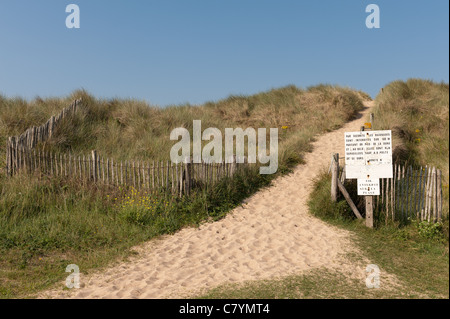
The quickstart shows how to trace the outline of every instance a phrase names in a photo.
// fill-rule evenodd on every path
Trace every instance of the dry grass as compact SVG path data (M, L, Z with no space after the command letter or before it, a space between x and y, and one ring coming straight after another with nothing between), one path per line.
M80 153L95 149L103 155L123 160L132 158L139 159L168 159L171 147L174 143L169 140L170 131L177 127L184 127L192 130L192 120L201 120L203 129L210 127L216 127L223 131L227 127L254 127L277 127L288 126L281 138L281 143L291 144L298 138L297 134L307 131L313 135L340 126L354 115L362 107L361 94L346 88L322 85L303 90L293 86L277 89L251 96L232 96L216 102L209 102L201 106L182 105L169 107L162 109L137 100L97 100L84 91L77 91L65 98L44 100L37 98L28 102L20 98L12 99L0 98L0 143L5 143L6 136L17 135L33 125L39 125L77 98L83 98L85 109L66 121L58 130L55 137L49 142L51 147ZM2 162L4 157L2 148L0 156ZM305 135L301 141L309 142Z
M401 162L407 162L419 166L435 166L443 171L443 212L447 217L446 225L448 233L448 216L449 208L448 204L449 192L449 85L445 83L436 83L432 81L419 79L410 79L406 81L394 81L386 86L375 99L376 106L374 110L376 129L389 129L393 130L394 160Z
M411 79L405 82L401 81L395 81L387 85L375 100L376 106L374 110L376 122L376 129L392 129L397 147L395 154L398 160L406 160L421 165L434 165L443 170L448 182L449 120L449 88L448 84L418 79Z

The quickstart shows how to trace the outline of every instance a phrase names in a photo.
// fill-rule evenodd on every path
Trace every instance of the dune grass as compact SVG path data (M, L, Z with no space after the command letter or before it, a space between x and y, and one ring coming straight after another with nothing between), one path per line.
M435 166L443 171L445 178L448 183L448 176L449 128L449 85L445 83L436 83L431 81L419 79L410 79L406 81L395 81L388 84L376 98L374 112L376 129L392 129L395 148L394 157L400 161L408 161L414 164Z
M84 91L77 91L68 97L61 99L36 99L28 102L20 98L8 99L0 96L0 143L6 143L6 136L17 135L33 125L39 125L43 123L77 98L82 98L85 108L73 117L67 119L58 130L48 146L61 150L69 150L73 152L85 152L95 148L101 155L123 160L130 159L169 159L170 149L173 144L169 139L170 132L177 127L184 127L192 131L193 120L201 120L203 129L214 127L222 130L227 127L277 128L287 127L280 136L280 143L307 144L314 134L336 128L353 116L361 106L362 95L350 89L326 85L320 85L305 90L290 86L250 96L231 96L225 99L196 106L184 105L161 108L149 105L145 102L134 100L102 100L96 99ZM4 162L4 149L1 148L0 159ZM302 153L302 149L295 148L293 152Z
M130 254L130 247L162 234L172 233L183 227L221 218L230 210L261 187L267 186L276 175L260 175L255 167L208 190L198 190L190 198L175 199L163 194L150 194L129 188L125 189L99 188L62 178L44 178L37 176L16 176L8 179L0 170L0 293L1 298L17 298L30 297L66 278L65 266L76 263L84 274L107 265ZM310 144L315 135L335 129L356 115L363 106L364 95L350 89L326 85L305 89L290 86L251 96L231 96L225 99L197 106L185 105L159 108L137 100L99 100L84 91L77 91L65 98L35 99L29 102L19 98L7 98L0 96L0 142L4 145L8 136L18 135L30 126L39 126L77 98L83 98L84 108L72 117L66 119L47 143L46 148L85 154L94 148L103 156L121 160L168 160L171 146L175 143L168 138L171 130L177 127L184 127L192 131L192 120L202 120L202 128L216 127L222 130L227 127L279 128L279 175L302 161L303 154L310 150ZM5 150L0 147L0 168L5 166Z

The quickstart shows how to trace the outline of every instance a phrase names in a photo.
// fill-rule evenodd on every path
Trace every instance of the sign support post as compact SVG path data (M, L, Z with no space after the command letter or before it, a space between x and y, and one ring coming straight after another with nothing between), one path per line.
M366 213L366 217L365 222L366 226L370 228L373 228L373 196L365 196Z
M365 196L365 202L366 208L365 206L366 215L366 219L365 224L366 222L366 227L373 228L373 197L371 196ZM374 114L372 113L370 113L370 127L371 131L373 129L374 119Z
M332 173L331 188L331 198L333 202L337 202L338 192L338 186L337 181L339 177L339 155L340 154L336 153L333 156L332 166L331 169Z
M380 178L393 178L392 151L392 130L376 131L373 130L374 122L374 115L370 113L370 122L365 124L359 132L345 132L345 167L346 179L358 179L358 195L364 196L365 200L366 216L366 226L373 229L373 196L380 195Z

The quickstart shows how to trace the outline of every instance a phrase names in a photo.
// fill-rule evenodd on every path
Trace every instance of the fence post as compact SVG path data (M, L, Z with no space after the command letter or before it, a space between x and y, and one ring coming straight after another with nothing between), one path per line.
M439 223L442 219L442 172L441 170L437 170L437 220Z
M146 164L143 160L142 163L142 175L143 183L142 181L143 187L144 189L148 189L147 185L146 181L147 183L146 173L145 175L146 171Z
M337 201L338 193L338 185L337 180L338 182L339 168L339 155L340 154L336 153L334 154L333 155L333 159L331 171L332 171L331 184L331 199L334 203L335 202Z
M409 208L410 204L409 204L411 199L409 195L411 189L410 188L410 183L412 172L412 168L410 165L408 168L407 166L406 179L406 195L405 193L406 198L405 213L407 219L409 216Z
M431 171L431 167L428 167L427 171L426 172L426 179L424 193L425 200L424 198L424 213L422 218L421 221L423 221L427 219L427 215L429 211L429 197L430 181Z
M94 150L92 152L92 173L95 183L97 180L97 152L98 151Z
M174 190L176 189L175 176L175 171L174 173L175 169L173 163L174 162L170 162L171 178L171 194L174 194Z
M151 172L152 176L152 191L155 191L155 161L152 161L152 174Z
M232 159L232 163L231 168L232 176L234 176L236 169L236 155L233 155Z
M370 228L373 228L373 196L365 196L366 212L366 226Z
M385 182L385 206L386 212L385 221L386 225L388 224L389 212L389 196L390 192L389 188L390 184L390 179L386 179Z
M180 164L180 168L179 185L179 196L181 199L183 192L183 162L181 162Z
M431 198L430 213L428 221L429 222L433 221L434 223L437 219L437 188L436 169L437 168L433 167L432 174L431 194Z
M111 184L114 185L114 158L111 158ZM117 166L120 164L116 163Z
M414 215L414 217L417 217L417 180L418 172L413 170L413 196L414 196L412 208L412 212Z
M110 185L109 180L109 175L110 163L109 158L107 158L106 163L106 184L109 185Z
M166 192L169 192L170 182L170 162L168 161L166 161L166 168L165 172L166 176Z
M7 176L10 176L11 174L10 164L11 156L11 137L9 137L7 143L6 142L7 147L6 162L6 170Z
M426 193L427 187L427 182L428 170L428 166L425 166L422 177L423 183L423 184L421 188L421 195L420 214L420 221L422 221L424 217L426 208L427 198L427 191Z
M350 196L343 185L340 181L341 180L337 180L338 187L349 205L354 213L358 219L363 219L356 206L353 202Z
M185 193L188 197L190 194L190 164L190 158L186 158L185 161Z

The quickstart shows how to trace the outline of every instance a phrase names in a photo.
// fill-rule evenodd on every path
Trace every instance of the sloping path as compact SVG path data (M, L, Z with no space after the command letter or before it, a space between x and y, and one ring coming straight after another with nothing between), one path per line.
M374 103L369 102L358 118L348 123L338 130L319 136L315 142L313 152L305 155L306 164L297 166L292 174L275 179L272 186L260 191L246 201L243 206L235 209L222 220L212 223L206 223L197 228L186 228L170 236L164 236L137 247L139 255L106 271L81 278L84 287L70 292L54 291L43 293L43 298L160 298L188 296L194 293L226 283L265 279L292 274L298 274L319 267L326 267L353 274L364 281L366 264L357 265L348 261L344 256L350 252L360 254L352 244L350 233L327 224L312 216L308 212L307 201L313 185L313 179L329 166L331 154L337 152L344 155L344 131L359 131Z

